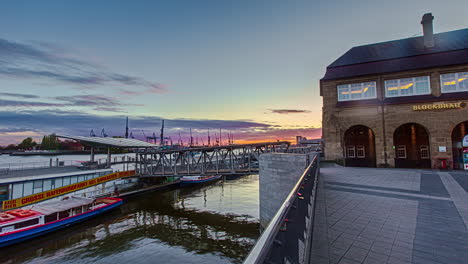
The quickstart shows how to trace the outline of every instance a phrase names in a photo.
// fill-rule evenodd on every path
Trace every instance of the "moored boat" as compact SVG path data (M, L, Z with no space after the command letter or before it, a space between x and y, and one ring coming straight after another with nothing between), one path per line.
M223 176L220 175L217 175L213 176L184 176L180 178L180 185L182 186L186 186L200 184L218 180Z
M95 199L79 197L72 197L68 199L60 201L37 205L26 208L7 211L0 214L0 247L7 246L13 244L54 231L103 213L119 206L123 203L122 199L108 197Z

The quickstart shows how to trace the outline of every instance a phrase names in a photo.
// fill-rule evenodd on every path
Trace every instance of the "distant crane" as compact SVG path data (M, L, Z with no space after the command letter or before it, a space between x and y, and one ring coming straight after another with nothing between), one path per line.
M127 115L126 121L126 125L125 138L128 138L129 134L128 133L129 128L128 127L128 117Z
M152 143L155 144L156 144L158 138L156 137L154 131L152 136L148 136L146 137L146 141L151 143L151 141L152 140L153 142Z
M193 139L192 134L192 130L190 127L190 147L193 146Z
M232 132L228 132L228 144L230 145L234 144L234 136Z
M106 133L104 128L102 128L101 133L101 137L108 137L108 135Z
M141 130L142 133L145 139L147 140L147 138L144 132L144 130Z
M160 136L160 145L163 146L164 146L164 120L162 120L162 124Z

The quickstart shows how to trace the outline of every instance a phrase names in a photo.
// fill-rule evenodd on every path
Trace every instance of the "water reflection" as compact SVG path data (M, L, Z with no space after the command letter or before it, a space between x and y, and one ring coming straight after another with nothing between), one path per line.
M152 263L241 263L259 236L258 205L258 175L250 175L232 180L227 179L205 187L179 189L142 195L130 199L120 208L107 214L61 231L46 235L40 238L11 247L0 249L0 261L8 263L26 262L33 263Z

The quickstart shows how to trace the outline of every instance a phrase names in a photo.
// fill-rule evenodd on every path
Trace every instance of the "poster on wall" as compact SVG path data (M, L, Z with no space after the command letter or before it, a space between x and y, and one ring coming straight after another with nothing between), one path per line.
M468 170L468 135L464 135L466 136L463 139L462 145L463 147L463 157L464 169L467 170Z

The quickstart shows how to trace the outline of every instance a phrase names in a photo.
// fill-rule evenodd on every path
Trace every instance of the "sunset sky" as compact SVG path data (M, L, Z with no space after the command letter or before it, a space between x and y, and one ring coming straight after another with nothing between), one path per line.
M45 134L89 135L91 128L98 135L102 128L111 136L124 136L126 115L130 120L130 129L135 137L142 138L155 132L158 136L162 118L166 120L166 134L176 142L180 131L185 141L191 127L195 137L206 137L207 128L211 129L212 137L221 127L225 133L232 131L236 142L290 139L299 134L313 138L320 137L322 99L319 95L319 80L324 74L326 66L354 46L422 35L421 18L425 12L432 12L435 17L434 28L436 33L468 27L465 0L455 1L316 1L306 0L286 1L282 0L196 1L14 1L2 3L0 14L0 145L16 143L29 135L39 140Z

